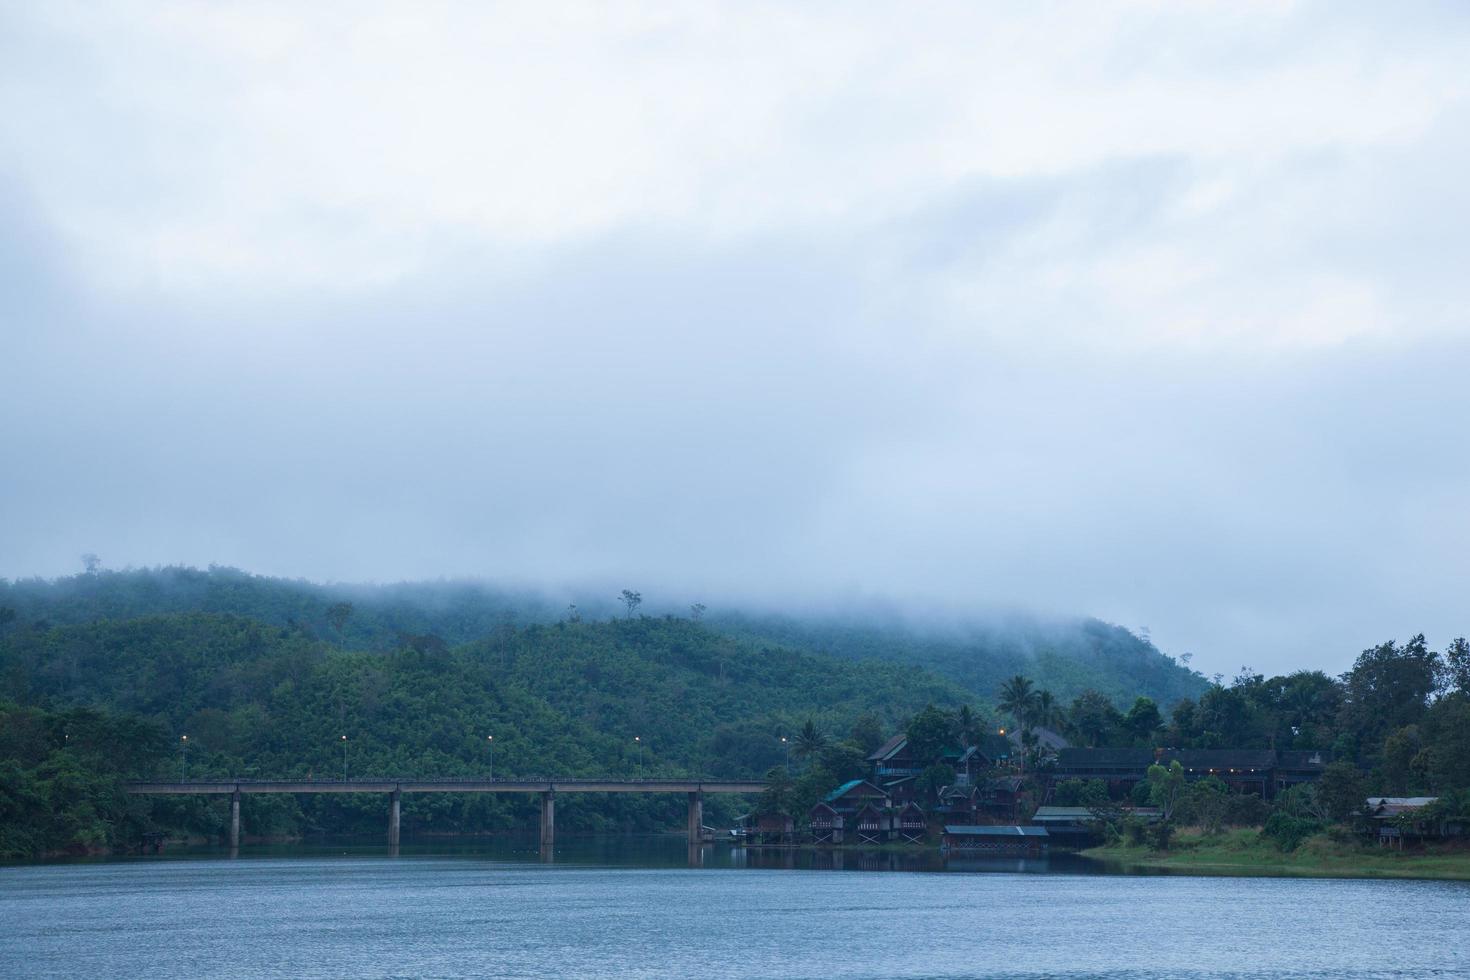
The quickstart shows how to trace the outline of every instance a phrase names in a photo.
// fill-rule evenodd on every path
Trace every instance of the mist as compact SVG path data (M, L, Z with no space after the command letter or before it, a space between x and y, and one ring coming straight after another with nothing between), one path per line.
M1470 550L1467 283L1470 147L1462 10L1429 4L1410 17L1366 5L1205 5L1181 13L1134 5L1057 20L946 7L904 21L820 6L799 14L762 7L653 18L569 8L545 21L446 6L405 32L389 11L263 5L248 12L50 5L0 11L0 368L0 577L73 574L87 552L114 568L182 563L333 582L468 578L557 596L635 587L651 602L816 615L876 608L935 624L1011 613L1096 617L1137 630L1202 671L1344 669L1365 646L1422 631L1436 647L1463 633Z

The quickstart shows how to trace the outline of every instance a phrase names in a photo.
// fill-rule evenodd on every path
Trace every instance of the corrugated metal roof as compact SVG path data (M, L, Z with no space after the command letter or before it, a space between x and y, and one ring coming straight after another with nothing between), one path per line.
M944 833L959 836L1000 837L1047 837L1050 833L1043 827L1000 826L952 825L945 825Z

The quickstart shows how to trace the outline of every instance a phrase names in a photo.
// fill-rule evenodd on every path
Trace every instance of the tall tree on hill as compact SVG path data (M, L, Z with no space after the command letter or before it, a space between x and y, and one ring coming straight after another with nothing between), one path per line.
M627 611L627 617L631 619L636 608L641 604L642 600L641 593L633 590L625 589L621 591L620 600L625 606Z

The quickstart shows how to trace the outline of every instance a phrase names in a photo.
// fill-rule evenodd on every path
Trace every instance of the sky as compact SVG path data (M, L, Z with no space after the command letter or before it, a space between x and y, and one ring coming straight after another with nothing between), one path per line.
M1137 629L1203 671L1345 669L1363 647L1423 631L1436 647L1470 629L1470 71L1470 8L1453 2L811 3L34 3L0 0L0 578L73 574L88 551L113 568L189 562L342 582L469 576L520 586L614 581L659 596L796 609L879 601L964 616L1002 608L1095 616Z

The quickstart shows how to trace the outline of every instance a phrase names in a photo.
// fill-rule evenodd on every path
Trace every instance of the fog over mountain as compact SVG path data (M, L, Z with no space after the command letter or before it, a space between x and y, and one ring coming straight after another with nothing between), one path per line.
M407 18L372 4L202 6L0 4L0 577L72 575L91 552L109 568L184 563L343 583L469 577L561 596L593 583L717 609L817 613L873 607L937 623L1027 610L1150 628L1154 643L1205 671L1345 669L1364 646L1424 630L1436 648L1465 631L1470 584L1470 279L1470 77L1463 69L1470 15L1461 4L1105 4L1012 11L735 4L659 13L613 3L500 9L435 3Z

